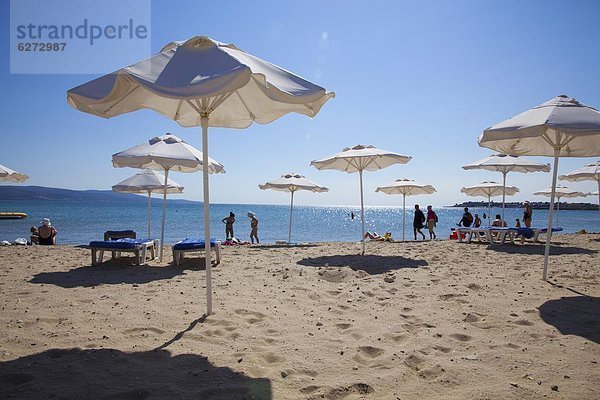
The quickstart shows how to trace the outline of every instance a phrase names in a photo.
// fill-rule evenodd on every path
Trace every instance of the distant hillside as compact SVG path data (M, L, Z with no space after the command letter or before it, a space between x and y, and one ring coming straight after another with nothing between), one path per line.
M574 203L560 202L560 210L598 210L598 205L590 203ZM469 207L488 208L488 202L474 201L469 201L454 205L450 207ZM533 209L543 209L548 210L551 202L530 202ZM523 202L505 202L505 208L523 208ZM492 201L490 206L498 208L503 207L501 202Z
M114 192L110 190L74 190L36 186L26 186L0 185L0 201L50 201L73 202L89 202L112 203L143 203L147 202L147 196L124 193ZM187 200L167 198L169 202L192 202Z

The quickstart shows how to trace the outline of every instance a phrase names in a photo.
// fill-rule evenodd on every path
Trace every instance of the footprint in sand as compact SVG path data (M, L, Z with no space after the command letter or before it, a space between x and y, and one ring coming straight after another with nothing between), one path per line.
M369 346L362 346L358 348L358 349L361 354L369 358L376 358L380 356L384 353L384 350L380 348Z
M334 325L336 326L336 327L342 330L346 330L352 326L352 324L348 323L339 323Z
M334 388L328 388L318 387L312 391L313 395L307 398L309 400L323 399L338 400L351 396L351 398L356 398L355 395L360 395L360 398L364 398L363 396L371 394L375 392L375 389L370 385L363 383L355 383L348 386L342 386ZM306 388L304 388L300 391L307 395L307 391L303 392ZM313 393L316 391L323 392L321 393ZM309 386L308 388L315 388L314 386Z
M268 363L269 364L276 364L285 361L285 358L276 354L271 352L267 352L260 355L262 359Z
M471 340L473 338L470 336L465 334L455 333L456 334L451 334L448 336L459 341L463 342L467 342Z
M252 324L263 321L266 317L265 314L263 314L259 312L252 311L244 309L237 309L233 311L240 316L246 317L246 321Z
M429 380L435 379L442 375L445 371L441 366L441 365L438 364L433 366L425 368L420 371L419 372L419 376L424 379Z
M520 320L514 321L513 323L517 325L526 326L530 326L534 325L533 323L527 320L522 319Z
M420 371L422 367L425 363L426 362L425 358L420 356L416 354L412 354L405 359L404 362L408 367L415 371Z

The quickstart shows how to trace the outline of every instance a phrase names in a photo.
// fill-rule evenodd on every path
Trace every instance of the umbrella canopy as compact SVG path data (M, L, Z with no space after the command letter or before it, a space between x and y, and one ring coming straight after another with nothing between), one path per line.
M556 187L558 164L559 157L589 157L600 156L600 112L565 95L560 95L540 105L485 130L478 140L479 145L505 154L516 155L549 156L554 157L552 188ZM547 280L547 268L552 232L553 206L549 213L547 238L545 249L543 279ZM552 191L551 204L554 204L554 191Z
M290 213L289 228L288 243L291 243L292 220L294 193L297 191L304 190L318 193L327 192L329 189L323 186L321 186L299 174L290 173L281 176L281 177L267 183L259 185L260 189L265 190L270 189L280 191L291 192Z
M550 172L550 164L545 164L537 163L520 156L514 156L503 154L495 154L469 164L464 165L462 168L466 170L471 170L478 169L499 172L503 174L503 186L506 187L506 175L510 172L518 172L522 173L537 172ZM505 198L506 194L503 192L502 207L502 218L504 221Z
M332 169L350 173L358 172L360 179L360 188L361 204L362 254L364 255L365 251L364 222L363 178L362 180L363 171L376 171L385 168L394 164L404 164L410 161L411 157L384 150L378 149L371 145L357 145L350 148L346 148L342 151L324 159L311 161L311 165L320 170Z
M183 193L184 187L168 178L166 186L164 184L164 177L157 172L149 169L143 171L112 186L112 190L116 192L139 193L147 193L148 197L148 234L147 239L151 238L150 228L151 224L151 196L152 192L165 191L172 194L177 193Z
M223 166L215 160L208 158L207 168L204 168L204 158L201 152L171 133L149 139L148 143L143 143L113 155L112 160L114 167L125 167L160 170L165 172L163 184L163 204L161 230L161 242L160 261L163 261L164 237L164 232L166 209L166 197L168 190L168 177L169 171L190 172L195 172L199 170L205 170L209 173L224 173L225 171Z
M13 170L7 167L0 164L0 181L15 182L21 182L25 181L30 178L28 176L24 174Z
M461 188L461 192L469 196L475 196L486 197L488 200L488 225L490 224L491 218L491 197L495 197L503 194L503 201L505 195L513 195L520 191L517 187L507 187L503 184L491 181L487 181L476 185ZM502 216L502 220L504 221L504 216Z
M81 111L107 118L145 108L152 109L183 126L202 126L203 164L208 165L208 127L246 128L253 122L268 123L290 112L294 112L313 117L318 113L325 102L334 97L334 93L327 93L325 89L273 64L251 55L230 44L221 43L205 36L196 36L188 40L168 43L154 56L67 91L67 100L70 105ZM208 169L203 169L205 253L210 255L210 226ZM212 314L212 292L211 265L209 257L205 257L207 288L207 314Z
M593 195L600 195L600 161L596 161L598 162L590 163L583 167L564 175L559 176L558 180L573 181L584 181L589 180L596 181L599 189L597 193L590 193ZM600 196L599 198L599 211L600 209Z
M558 185L554 189L554 194L557 199L557 204L556 225L559 226L559 220L560 198L569 198L584 197L588 195L583 192L563 186ZM553 188L547 188L533 193L536 195L548 197L552 197ZM554 204L555 203L551 202L550 209L554 209Z
M405 241L405 217L406 207L405 209L406 196L429 194L436 192L435 188L433 186L417 182L411 179L403 178L405 179L399 179L389 184L377 187L375 191L387 194L403 194L403 207L402 230L402 240Z

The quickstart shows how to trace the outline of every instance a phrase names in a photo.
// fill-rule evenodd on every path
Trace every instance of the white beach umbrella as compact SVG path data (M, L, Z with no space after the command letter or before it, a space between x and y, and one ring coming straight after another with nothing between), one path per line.
M164 178L160 173L149 169L147 169L112 186L112 190L116 192L136 193L138 194L147 193L148 197L148 234L147 238L151 239L151 194L154 192L165 192L170 194L183 193L184 187L168 178L165 187Z
M200 170L204 170L208 173L224 173L225 171L222 165L213 159L208 158L207 168L204 168L204 158L201 152L171 133L164 135L155 137L146 142L112 155L113 167L125 167L160 170L164 171L162 218L161 229L161 244L160 259L161 263L163 259L165 218L166 208L166 199L169 171L186 172L195 172ZM205 258L209 259L210 251Z
M598 162L590 163L583 167L573 171L567 174L559 176L558 180L573 181L585 181L587 180L596 181L599 189L597 193L591 193L591 195L599 195L599 211L600 209L600 161L596 161Z
M253 122L268 123L292 111L312 117L318 113L325 102L334 96L334 94L277 66L247 53L230 44L225 44L203 36L197 36L185 41L172 42L163 47L159 53L152 57L72 89L68 91L67 102L78 110L107 118L145 108L152 109L183 126L202 126L204 164L208 164L208 127L246 128ZM205 253L210 255L209 196L208 172L205 168L203 175L204 207L204 235L206 239ZM207 302L207 314L212 314L212 288L210 259L206 256Z
M289 173L281 176L281 177L267 183L259 185L260 189L265 190L270 189L280 191L291 192L290 213L289 228L288 243L291 243L292 218L294 195L296 191L304 190L318 193L327 192L329 189L323 186L321 186L301 175L293 173Z
M505 195L509 195L510 196L516 194L520 190L516 187L507 187L503 184L491 181L487 181L476 185L461 188L461 192L469 196L473 196L486 197L488 200L488 225L492 224L491 223L491 197L503 195L503 200ZM505 217L502 217L503 222Z
M0 164L0 181L13 182L21 182L25 181L30 178L28 176L24 174L13 170L5 166Z
M360 179L360 194L361 204L362 254L364 255L365 251L364 222L363 177L362 179L363 171L376 171L385 168L394 164L405 164L411 160L411 157L384 150L378 149L371 145L357 145L351 148L346 148L342 151L324 159L311 161L311 165L320 170L332 169L350 173L358 172Z
M494 171L502 173L503 179L503 186L506 187L506 175L510 172L518 172L522 173L537 172L550 172L550 164L545 164L537 163L520 156L514 156L503 154L495 154L469 164L464 165L462 168L466 170L471 170L478 169L490 171ZM502 218L504 221L505 199L506 193L503 193L502 204Z
M584 197L588 195L583 192L563 186L559 185L554 188L554 195L557 199L556 218L556 222L557 228L559 225L559 218L560 202L561 198L569 198ZM538 191L534 192L534 196L535 195L543 196L552 198L553 188L548 188ZM554 209L554 202L550 202L550 210Z
M489 148L504 154L515 155L549 156L554 158L552 188L556 187L558 164L559 157L591 157L600 156L600 113L595 109L582 104L570 97L561 95L514 117L493 126L485 130L478 140L480 146ZM544 259L543 280L547 280L547 266L552 232L553 206L549 211L548 228ZM554 191L553 189L550 202L554 204Z
M376 188L375 192L382 192L386 194L403 194L403 206L402 229L402 240L405 241L405 213L406 211L405 204L407 196L429 194L436 192L435 188L433 186L417 182L411 179L403 178L405 179L399 179L389 184L381 186Z

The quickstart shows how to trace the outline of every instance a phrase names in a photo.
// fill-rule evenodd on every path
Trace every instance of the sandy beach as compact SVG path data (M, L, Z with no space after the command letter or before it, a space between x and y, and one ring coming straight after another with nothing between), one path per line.
M182 267L172 267L169 251L164 263L151 262L146 266L132 266L132 259L121 259L90 267L90 250L72 246L0 247L0 398L41 399L384 399L600 399L600 234L557 235L550 266L550 283L541 281L542 244L489 246L445 241L405 243L368 242L366 256L359 256L359 243L326 243L292 246L264 245L224 247L222 263L213 269L214 315L202 317L205 310L205 274L200 258L186 258Z

